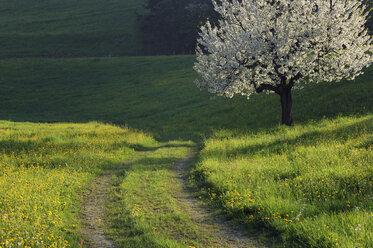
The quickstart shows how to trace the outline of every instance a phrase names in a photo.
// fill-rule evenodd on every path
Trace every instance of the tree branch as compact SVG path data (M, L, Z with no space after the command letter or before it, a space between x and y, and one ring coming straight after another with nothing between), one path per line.
M257 87L256 88L256 84L254 84L254 87L257 93L260 93L264 91L265 90L273 91L274 92L278 94L280 93L280 91L278 87L268 84L261 84Z

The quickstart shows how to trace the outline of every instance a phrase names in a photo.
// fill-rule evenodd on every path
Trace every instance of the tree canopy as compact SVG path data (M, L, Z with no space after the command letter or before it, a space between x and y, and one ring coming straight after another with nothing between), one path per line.
M200 26L208 19L215 24L219 14L215 12L211 0L149 0L145 6L145 12L138 15L138 23L142 34L142 39L145 50L145 54L189 54L194 53L199 30ZM372 35L373 29L373 20L370 15L365 26L369 27L369 31ZM370 10L373 6L373 0L364 0Z
M366 7L356 0L240 0L232 0L214 4L215 11L219 13L220 17L218 25L212 25L209 21L202 27L197 49L197 61L194 68L200 75L202 79L196 81L198 87L207 89L212 93L232 98L236 94L241 94L248 97L253 93L260 93L264 91L275 92L281 96L282 112L282 123L289 125L293 124L291 93L292 88L302 88L301 82L339 81L344 78L352 79L363 73L362 69L370 65L372 61L372 39L364 25L368 14Z

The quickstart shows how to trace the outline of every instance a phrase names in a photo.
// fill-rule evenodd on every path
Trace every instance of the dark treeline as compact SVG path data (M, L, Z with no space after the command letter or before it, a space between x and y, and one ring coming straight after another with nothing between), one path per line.
M141 30L143 46L146 51L145 53L151 55L189 54L195 53L196 42L200 26L208 19L212 22L216 21L218 17L213 8L211 0L148 0L145 8L147 13L138 15L138 22ZM370 33L373 33L373 14L371 11L366 25ZM368 9L373 8L373 0L362 0L368 5Z
M196 42L200 26L208 19L216 19L216 13L214 12L211 0L149 0L146 6L147 14L138 15L139 24L143 35L143 45L149 53L156 54L190 54L195 52Z

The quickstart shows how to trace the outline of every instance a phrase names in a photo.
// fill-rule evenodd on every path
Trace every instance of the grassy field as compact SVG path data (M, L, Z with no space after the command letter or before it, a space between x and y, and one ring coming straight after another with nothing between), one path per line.
M39 124L2 122L5 132L1 132L2 158L2 199L3 218L13 222L3 222L2 230L7 230L2 240L16 243L13 234L17 233L32 245L34 235L42 235L43 242L77 242L79 237L73 225L79 225L74 217L79 209L78 191L104 167L125 160L136 153L131 149L144 150L146 146L160 146L150 136L163 140L200 140L204 137L200 161L196 166L195 179L205 187L215 206L252 227L263 227L280 236L286 246L298 247L370 247L372 243L372 127L373 89L371 68L361 77L352 82L345 81L333 84L306 85L304 90L294 92L294 115L297 125L291 128L279 127L280 105L277 95L257 95L248 101L242 97L209 99L209 94L198 90L193 83L196 75L192 70L193 56L86 58L72 59L0 59L0 119L16 121L51 122L84 122L96 120L118 124L125 124L146 131L148 135L100 124ZM174 162L185 154L185 148L171 147L146 155L117 177L113 198L110 233L118 245L140 244L157 247L209 244L215 242L203 235L187 216L180 212L180 206L168 199L171 188L163 187L173 185L170 170ZM158 192L158 198L150 201L153 192ZM13 191L8 189L15 185L23 185ZM122 235L129 235L127 239L116 239ZM173 234L182 239L170 239ZM129 200L127 195L138 195ZM157 214L153 209L164 209ZM182 224L189 227L181 231ZM26 232L36 234L27 237Z
M214 232L214 224L207 228L199 223L180 195L186 194L175 166L197 142L201 144L197 162L192 166L190 182L214 209L241 223L256 236L273 237L280 247L360 247L373 248L373 114L373 69L369 67L364 75L351 82L306 84L303 90L293 92L294 127L280 127L281 107L278 95L254 95L249 101L243 97L215 98L206 92L198 90L193 82L197 76L192 67L196 56L123 57L119 56L149 54L141 41L146 35L139 32L136 22L136 13L143 11L144 0L19 0L15 1L3 0L0 7L0 170L0 247L79 247L84 235L83 200L93 181L106 173L110 179L108 210L104 214L108 228L104 231L118 247L228 247Z
M206 192L214 204L223 209L229 214L251 225L262 226L280 235L286 247L373 247L373 203L372 199L373 185L373 114L362 117L343 117L300 125L291 128L279 127L261 131L243 132L228 130L220 130L204 142L200 160L194 172L196 180L204 183Z
M238 129L243 130L273 127L279 124L281 113L280 101L278 95L255 95L249 101L242 97L235 97L231 99L217 98L211 101L209 93L199 91L193 82L197 76L192 69L195 56L166 56L160 57L83 58L77 59L12 59L0 60L0 119L17 121L50 122L82 122L98 120L118 124L126 123L130 126L151 132L158 138L168 139L179 138L198 138L211 134L213 130L221 128ZM294 118L296 123L304 123L311 120L320 120L325 116L332 118L341 115L358 115L373 112L373 94L372 71L370 67L366 74L351 82L347 81L333 84L325 83L306 85L304 90L294 92Z
M81 200L79 195L86 186L86 184L100 172L132 156L135 152L132 147L141 146L150 146L155 144L154 139L137 131L98 123L78 124L44 124L20 123L0 121L0 241L0 247L79 247L80 239L79 230L81 223L79 216Z
M0 57L37 57L44 56L48 57L103 56L134 55L141 54L142 50L136 23L136 12L141 11L145 0L128 0L124 1L118 0L50 0L46 1L34 0L19 0L15 1L3 0L0 7L0 41L2 45L0 52Z
M108 232L116 247L191 248L199 247L203 248L212 247L216 248L239 247L253 248L264 247L263 243L268 241L264 235L254 240L249 239L239 245L237 240L236 227L225 219L221 219L219 225L214 218L222 218L212 214L211 209L206 208L206 202L198 201L199 188L192 189L186 186L187 174L196 159L196 143L189 141L171 141L166 143L160 143L152 147L138 149L136 155L131 157L126 163L115 171L111 200L108 213L108 217L111 227ZM254 231L242 229L240 233L252 238ZM259 231L254 233L259 236Z

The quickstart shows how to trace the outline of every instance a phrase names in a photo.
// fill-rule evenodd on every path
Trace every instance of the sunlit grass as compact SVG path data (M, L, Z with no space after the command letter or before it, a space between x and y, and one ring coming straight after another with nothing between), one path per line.
M211 198L229 213L240 218L245 222L265 226L280 234L284 242L291 247L371 247L373 243L373 206L372 202L373 182L373 154L372 149L373 115L359 118L347 117L296 126L291 128L281 127L255 133L236 132L227 130L216 132L215 137L206 140L201 155L201 160L196 169L195 175L203 179L208 186L207 190Z
M281 235L286 244L318 247L359 245L368 247L372 241L372 230L367 230L366 226L372 226L370 189L372 183L371 158L372 128L371 121L373 85L371 68L366 69L366 74L351 82L310 84L305 86L304 90L294 91L294 118L297 125L291 128L277 127L280 117L280 106L278 95L257 95L248 100L242 97L209 99L210 95L206 91L200 92L192 82L197 76L192 68L195 56L160 56L152 57L84 58L70 59L10 59L0 60L1 77L0 82L0 118L17 121L50 122L84 122L97 120L120 124L126 123L132 127L146 130L158 139L167 140L179 138L185 140L214 136L206 141L198 171L211 188L211 194L228 213L241 216L244 221L267 226ZM58 175L63 175L70 188L68 192L80 190L89 179L103 168L110 167L113 163L122 162L134 153L132 148L143 150L152 139L146 135L130 130L94 123L88 125L62 124L55 125L1 122L0 160L3 168L11 169L10 175L23 172L28 182L41 182L53 192L59 192L62 188ZM76 223L76 219L67 213L79 210L79 199L74 196L61 198L55 193L46 193L42 190L38 197L67 203L64 209L56 213L62 221L59 228L44 227L47 233L68 241L76 239L76 227L67 223ZM6 190L2 190L1 205L7 200L11 203L16 194L5 198ZM5 180L1 187L11 187L11 180L2 175L0 180ZM31 195L38 191L25 186L23 191ZM15 231L7 236L8 241L13 239ZM28 206L24 213L33 212L32 207ZM353 116L332 120L337 116ZM14 180L23 180L21 176L14 176ZM7 209L17 209L14 204ZM50 178L50 184L43 178ZM323 120L325 115L331 120ZM15 190L23 190L22 185ZM59 238L54 241L59 245Z
M117 247L149 247L166 248L217 247L226 247L231 246L219 237L224 234L221 230L221 225L211 224L209 219L203 211L198 211L192 203L193 194L184 188L184 184L180 179L181 170L187 169L190 165L185 163L182 168L176 169L181 160L187 156L194 142L175 141L163 143L147 151L139 152L134 156L115 173L114 188L112 192L112 199L108 213L110 226L109 233ZM246 247L254 247L248 243Z
M15 123L0 121L0 246L11 247L78 247L80 221L77 215L80 207L80 199L77 194L85 187L87 182L103 169L120 162L134 153L133 147L140 144L144 146L154 144L154 140L148 136L134 130L96 123L82 124L47 124Z
M192 245L196 246L200 240L206 238L196 224L192 222L191 217L184 211L186 206L182 206L176 197L182 189L182 186L175 177L174 167L176 162L186 156L190 146L194 144L187 142L176 142L165 147L157 148L153 151L144 152L137 154L128 166L124 166L125 173L117 173L116 182L116 193L112 196L117 200L114 200L109 213L109 219L112 224L111 235L118 247L188 247L188 245Z

